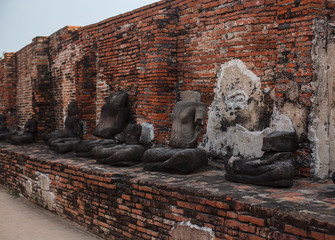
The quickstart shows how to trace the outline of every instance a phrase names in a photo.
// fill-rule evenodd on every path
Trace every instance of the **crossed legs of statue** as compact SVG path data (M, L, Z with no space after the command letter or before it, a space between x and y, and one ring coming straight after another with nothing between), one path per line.
M144 169L150 171L157 171L175 173L183 174L187 174L196 170L202 167L207 166L208 162L207 152L204 150L199 148L185 149L161 148L154 148L146 151L143 156Z

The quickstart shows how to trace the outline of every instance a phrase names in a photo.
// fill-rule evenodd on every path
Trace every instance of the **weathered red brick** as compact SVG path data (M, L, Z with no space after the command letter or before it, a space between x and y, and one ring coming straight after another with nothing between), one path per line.
M289 225L285 225L285 232L288 233L295 235L304 237L308 237L309 235L307 231L303 229L294 227L294 226Z
M241 222L247 222L260 226L265 226L265 220L261 218L257 218L249 215L239 215L238 218Z

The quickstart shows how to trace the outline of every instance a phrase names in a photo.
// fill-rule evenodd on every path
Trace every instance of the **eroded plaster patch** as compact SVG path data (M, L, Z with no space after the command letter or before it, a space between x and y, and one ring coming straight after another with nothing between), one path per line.
M110 88L106 81L104 79L103 68L101 68L99 73L97 74L96 83L96 93L97 91L96 98L96 124L98 124L100 117L101 113L101 109L104 104L105 104L106 100L110 93Z
M33 189L33 184L31 180L29 178L27 181L23 183L23 185L25 189L26 193L28 197L32 197Z
M329 120L329 132L330 158L330 162L329 164L330 172L335 172L335 35L333 37L332 35L333 41L333 42L329 44L327 50L328 50L327 61L327 74L328 82L330 82L329 90L330 92L329 98L330 104L329 115L330 113ZM335 25L333 28L335 34L335 27Z
M316 20L314 24L314 32L315 38L313 42L313 47L312 56L315 72L316 80L312 84L314 93L312 99L312 105L309 117L310 124L308 130L308 138L311 143L312 149L312 173L316 178L325 179L330 176L331 172L335 171L335 162L334 158L335 154L334 140L335 132L335 124L334 120L335 114L335 99L334 95L335 65L335 42L331 33L333 28L324 20Z
M38 201L42 203L43 207L47 208L50 210L55 210L55 196L53 192L50 189L51 180L50 180L49 176L45 174L39 173L38 176L37 185L38 183Z
M278 111L277 107L274 107L273 114L272 114L270 127L271 131L283 131L292 132L296 131L294 124L290 117L289 117L285 114L284 114L280 111Z
M151 124L144 122L142 124L141 122L142 130L140 140L141 143L147 144L151 143L154 139L154 126Z
M262 154L261 148L263 136L269 132L269 128L272 112L272 104L268 103L269 93L264 93L261 89L261 83L260 78L255 75L252 71L248 70L245 64L240 60L233 60L222 65L220 75L218 79L216 87L214 91L215 95L214 100L209 109L208 116L207 131L202 142L201 147L208 151L213 155L218 157L236 155L240 155L244 157L260 157Z
M215 239L215 235L213 230L207 227L201 227L193 224L189 221L187 222L183 222L179 223L174 227L172 228L171 233L170 233L173 240L213 240Z

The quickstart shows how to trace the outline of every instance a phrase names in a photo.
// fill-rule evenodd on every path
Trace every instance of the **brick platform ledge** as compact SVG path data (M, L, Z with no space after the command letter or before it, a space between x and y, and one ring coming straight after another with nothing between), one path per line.
M293 188L287 189L276 189L236 184L225 181L223 171L213 168L201 173L186 176L147 172L142 170L140 166L128 168L118 168L97 164L94 160L78 158L71 154L61 155L52 153L43 145L36 144L22 147L7 145L1 145L0 152L0 183L6 188L17 191L22 195L51 210L85 227L95 233L107 239L174 239L171 232L182 222L190 222L190 233L195 229L211 232L208 239L250 239L254 240L269 239L311 239L326 240L335 239L335 185L329 182L321 184L304 180L297 180ZM200 228L191 228L194 224Z

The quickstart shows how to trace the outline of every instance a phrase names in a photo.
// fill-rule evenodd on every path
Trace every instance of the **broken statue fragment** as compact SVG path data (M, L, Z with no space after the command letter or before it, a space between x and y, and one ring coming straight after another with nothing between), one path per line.
M297 137L295 132L289 132L277 131L271 133L264 137L262 149L266 151L261 158L257 158L245 159L237 157L231 157L225 165L226 170L226 174L225 176L228 181L274 187L291 187L293 184L293 179L295 175L295 169L293 153L297 148Z

